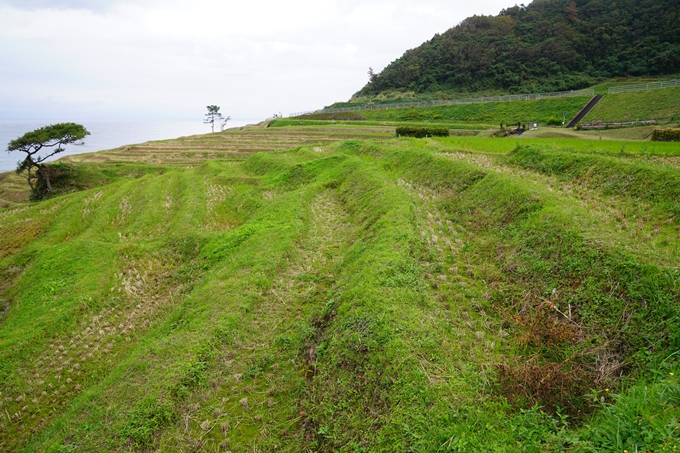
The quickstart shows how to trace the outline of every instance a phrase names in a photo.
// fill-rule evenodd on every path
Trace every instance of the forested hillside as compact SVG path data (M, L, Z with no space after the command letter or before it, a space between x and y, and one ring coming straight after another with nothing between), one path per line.
M466 92L499 91L513 93L569 90L587 87L596 79L626 76L659 75L680 73L680 6L676 0L536 0L527 6L516 6L505 9L497 16L474 16L406 53L386 67L382 72L370 74L370 82L354 96L369 96L392 90L405 90L421 92L442 90Z

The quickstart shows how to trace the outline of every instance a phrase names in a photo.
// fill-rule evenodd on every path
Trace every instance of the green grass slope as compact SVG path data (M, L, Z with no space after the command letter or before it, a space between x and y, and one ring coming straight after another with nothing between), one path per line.
M368 121L387 121L416 122L421 121L471 123L496 125L502 123L512 123L532 121L538 121L544 124L551 119L561 121L564 112L568 120L576 114L588 100L587 97L548 99L529 101L456 105L379 110L363 110L359 112Z
M550 120L561 122L562 115L566 114L567 121L575 116L587 101L586 97L585 98L551 99L534 101L476 104L432 107L420 107L397 109L359 111L367 124L378 121L401 122L430 122L453 123L460 129L464 124L481 125L496 125L502 122L509 123L537 121L545 126ZM658 119L665 123L680 121L680 88L665 89L606 95L583 121L588 123L599 122L623 122L641 120ZM305 119L315 120L315 115L306 115ZM295 124L293 118L290 124Z
M574 140L491 140L452 137L441 139L386 139L323 141L289 150L253 154L246 159L207 160L195 155L194 165L141 166L134 178L121 176L98 187L0 211L0 450L27 452L222 451L351 452L673 451L678 448L680 316L678 150L663 143L653 149L634 143L594 142ZM93 163L81 162L82 168L100 168L96 155Z
M621 122L641 120L660 119L666 121L673 121L680 122L680 88L663 89L606 95L586 117L583 122Z
M501 122L507 123L533 121L538 121L545 126L549 120L560 121L565 113L567 121L574 117L587 101L586 97L570 99L548 99L536 101L475 104L465 105L358 111L352 115L361 114L366 124L378 121L401 122L432 122L453 123L459 128L466 124L495 126ZM599 122L622 122L657 119L665 123L680 122L680 88L674 88L607 95L607 88L634 83L643 83L647 79L622 82L607 82L594 87L596 92L606 95L583 121L588 123ZM300 118L310 120L333 120L333 114L311 114ZM413 100L395 100L395 102L410 102ZM348 105L337 105L343 107L352 107Z

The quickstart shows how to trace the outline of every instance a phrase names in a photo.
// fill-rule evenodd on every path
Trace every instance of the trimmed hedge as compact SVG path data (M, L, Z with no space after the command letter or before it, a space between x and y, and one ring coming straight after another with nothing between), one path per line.
M653 141L680 141L680 128L672 128L670 129L656 129L653 131L652 138Z
M445 137L449 136L449 132L448 128L438 127L424 127L406 126L401 127L396 127L396 134L398 137L400 136L421 138L438 136L441 137Z

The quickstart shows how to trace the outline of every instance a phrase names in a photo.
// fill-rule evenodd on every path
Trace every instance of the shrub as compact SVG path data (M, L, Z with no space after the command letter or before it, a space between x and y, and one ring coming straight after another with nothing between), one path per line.
M122 427L121 436L140 446L147 447L151 445L155 433L177 420L175 408L172 402L157 401L151 398L141 402L136 408L128 422Z
M656 129L653 131L652 138L653 141L680 141L680 128L671 128L669 129Z
M547 120L547 125L550 126L561 126L562 124L562 120L556 117L552 116Z
M535 356L525 361L512 364L503 363L495 366L497 373L497 390L513 405L529 407L538 405L548 412L553 413L563 411L571 417L577 419L592 410L587 401L587 394L591 393L596 385L594 373L590 372L581 364L573 360L568 360L561 363L542 362Z
M440 136L438 137L445 137L449 136L449 131L447 128L437 127L423 127L406 126L402 127L398 127L396 130L396 135L399 136L414 137L419 138Z

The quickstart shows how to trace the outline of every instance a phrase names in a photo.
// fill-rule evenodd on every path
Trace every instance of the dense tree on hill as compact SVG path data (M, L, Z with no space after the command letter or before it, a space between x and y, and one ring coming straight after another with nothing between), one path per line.
M442 34L438 34L417 48L409 50L378 74L371 72L369 83L356 95L371 95L390 90L413 90L419 92L445 90L465 92L493 91L516 92L533 92L578 89L588 86L594 79L625 76L662 75L680 72L680 5L677 0L535 0L528 6L516 6L505 9L497 16L472 16Z

